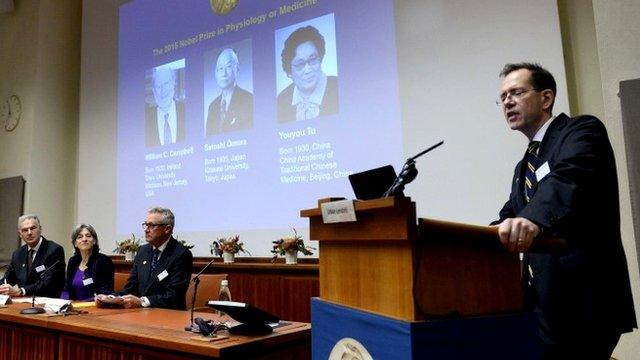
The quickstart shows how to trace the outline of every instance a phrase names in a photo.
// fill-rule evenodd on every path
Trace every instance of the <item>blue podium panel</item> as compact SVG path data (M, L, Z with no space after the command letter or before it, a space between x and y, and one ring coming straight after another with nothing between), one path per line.
M537 322L533 313L504 314L492 316L411 322L399 320L339 305L313 297L311 301L312 323L312 359L328 359L331 353L354 355L369 354L371 359L539 359L541 354L538 343Z

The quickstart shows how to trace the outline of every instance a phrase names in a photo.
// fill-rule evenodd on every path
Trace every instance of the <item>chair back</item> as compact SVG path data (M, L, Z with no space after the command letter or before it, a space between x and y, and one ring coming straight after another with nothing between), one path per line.
M114 275L114 288L115 292L117 292L121 291L124 287L129 276L129 273L122 273L116 272Z
M209 300L217 300L218 295L221 285L221 281L227 278L227 274L203 274L199 276L200 282L198 286L198 292L196 296L195 309L200 308L205 306ZM186 300L187 308L190 309L192 304L194 283L191 281L189 287L186 294ZM195 275L192 274L191 279L192 281Z

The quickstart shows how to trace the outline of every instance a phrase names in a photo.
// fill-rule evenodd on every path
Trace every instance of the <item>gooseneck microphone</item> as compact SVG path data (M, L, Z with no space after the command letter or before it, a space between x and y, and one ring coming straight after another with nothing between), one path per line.
M32 305L30 308L26 308L20 311L21 314L30 315L45 313L45 312L44 308L38 307L35 306L35 299L38 287L38 286L42 281L42 276L44 275L53 268L61 261L57 260L51 265L51 266L47 268L39 274L39 278L34 289L33 294L32 301Z
M442 145L445 141L440 141L440 142L430 147L414 156L407 159L403 167L391 186L383 195L383 197L388 197L402 194L404 189L405 185L410 183L412 181L417 177L418 171L415 166L415 160L419 157Z
M192 281L194 282L193 297L192 297L190 313L190 324L184 327L185 331L195 332L199 332L199 327L194 324L194 312L197 292L198 286L200 281L199 278L202 273L215 261L215 256L211 261L202 268L194 277Z

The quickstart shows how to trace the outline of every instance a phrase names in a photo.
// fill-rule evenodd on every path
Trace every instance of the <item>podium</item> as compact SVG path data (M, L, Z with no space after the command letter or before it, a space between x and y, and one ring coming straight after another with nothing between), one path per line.
M415 205L409 198L394 197L354 202L357 222L326 224L322 220L321 199L317 208L302 210L300 216L310 218L310 239L319 241L320 298L311 299L313 359L339 358L357 353L360 358L406 358L410 359L449 358L536 359L540 356L535 315L522 311L522 295L519 254L507 252L499 241L496 228L469 225L428 219L417 219Z
M518 254L507 252L499 242L496 229L427 219L416 219L415 203L403 196L355 202L356 222L331 224L324 224L320 207L300 211L302 216L310 219L310 239L319 241L320 299L403 320L412 321L456 315L466 316L517 311L522 308L522 292L520 280L520 264Z

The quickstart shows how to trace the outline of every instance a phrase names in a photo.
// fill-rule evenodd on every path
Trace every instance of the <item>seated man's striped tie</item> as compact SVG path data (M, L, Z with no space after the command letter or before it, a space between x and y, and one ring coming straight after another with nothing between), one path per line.
M529 202L533 196L537 182L537 180L535 172L539 165L538 153L540 142L538 141L532 141L529 145L527 150L526 161L525 184L525 197L527 202Z

